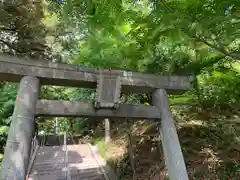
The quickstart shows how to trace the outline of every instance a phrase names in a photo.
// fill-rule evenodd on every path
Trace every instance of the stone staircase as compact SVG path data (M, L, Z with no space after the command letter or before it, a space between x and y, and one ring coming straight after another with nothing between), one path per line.
M71 180L110 180L104 171L104 169L97 159L94 153L91 148L91 145L85 144L78 145L67 145L68 153L68 165L70 172ZM62 146L45 146L39 148L34 161L28 177L29 180L67 180L66 174L67 170L65 160L65 153Z

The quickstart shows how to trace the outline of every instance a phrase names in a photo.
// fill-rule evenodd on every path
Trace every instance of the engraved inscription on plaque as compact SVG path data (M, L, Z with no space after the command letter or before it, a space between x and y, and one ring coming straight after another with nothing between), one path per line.
M100 73L97 83L96 97L95 106L97 108L118 108L121 89L121 76L120 72L108 70L101 70Z

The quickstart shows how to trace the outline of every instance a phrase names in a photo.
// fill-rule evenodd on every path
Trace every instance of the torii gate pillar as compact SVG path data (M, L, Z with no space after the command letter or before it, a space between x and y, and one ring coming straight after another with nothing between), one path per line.
M14 110L10 127L7 140L1 172L0 180L22 180L26 179L26 174L30 155L31 143L32 137L34 133L34 129L36 105L39 95L39 80L34 77L26 76L21 79L20 86L18 92Z
M165 90L163 89L157 89L153 94L152 101L154 106L156 106L159 108L161 115L161 120L160 133L166 165L168 170L168 175L170 179L171 180L188 180L188 176L185 164L180 145L176 129L173 120L172 114L170 110L170 106L168 100L168 96Z

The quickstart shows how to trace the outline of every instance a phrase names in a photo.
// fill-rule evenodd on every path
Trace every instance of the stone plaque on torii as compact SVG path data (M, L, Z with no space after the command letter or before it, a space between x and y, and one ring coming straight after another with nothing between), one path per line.
M97 81L96 95L95 102L95 108L115 108L115 109L119 107L119 101L121 90L121 77L122 73L120 71L104 70L100 70L99 77Z

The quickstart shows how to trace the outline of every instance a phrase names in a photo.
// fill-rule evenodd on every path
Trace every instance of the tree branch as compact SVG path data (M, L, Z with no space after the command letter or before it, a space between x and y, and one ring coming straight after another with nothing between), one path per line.
M17 30L17 28L12 28L0 27L0 30L5 31L9 31L13 32Z
M231 58L236 60L240 60L240 54L226 51L224 48L220 47L217 46L205 40L195 36L193 36L196 40L201 42L218 51L226 56L231 57Z
M173 12L173 10L166 4L164 0L163 0L159 2L163 4L163 5L168 11Z
M14 48L14 44L13 46L12 44L1 39L0 38L0 42L5 45L10 49L14 50L19 53L23 53L20 51L15 47Z

